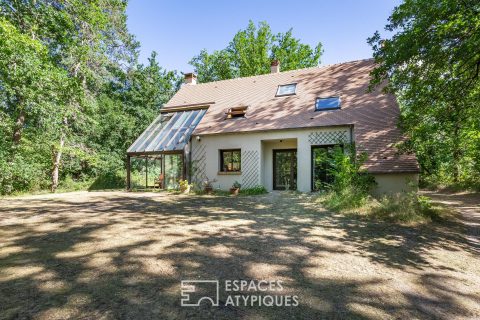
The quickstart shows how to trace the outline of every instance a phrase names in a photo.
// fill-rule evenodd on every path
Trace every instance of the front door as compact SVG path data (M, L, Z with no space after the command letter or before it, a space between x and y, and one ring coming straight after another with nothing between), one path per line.
M273 150L273 190L297 190L297 149L285 149L283 150Z

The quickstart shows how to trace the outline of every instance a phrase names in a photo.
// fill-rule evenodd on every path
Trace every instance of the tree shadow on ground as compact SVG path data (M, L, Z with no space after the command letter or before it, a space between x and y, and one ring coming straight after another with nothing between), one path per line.
M0 318L103 318L108 319L131 318L300 318L307 319L330 318L427 318L446 319L478 315L478 283L468 283L470 290L465 289L468 267L449 263L450 259L464 258L464 264L479 263L475 249L462 232L463 226L453 222L420 227L411 227L349 218L315 207L308 196L286 193L252 197L187 196L180 195L114 192L85 194L75 198L16 200L2 200L0 210L0 236L4 239L0 247ZM228 293L220 289L220 306L180 307L180 281L190 279L243 280L282 280L285 288L280 294L298 295L300 304L296 307L233 307L226 304ZM256 295L265 296L276 292L249 292Z

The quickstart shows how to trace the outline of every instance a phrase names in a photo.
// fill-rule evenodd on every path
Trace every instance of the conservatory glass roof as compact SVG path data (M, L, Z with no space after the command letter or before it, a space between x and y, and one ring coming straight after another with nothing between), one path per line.
M131 154L132 153L159 153L167 151L178 151L183 150L185 146L188 142L193 131L200 121L206 112L206 109L196 109L198 110L193 110L165 113L160 114L128 149L127 153Z

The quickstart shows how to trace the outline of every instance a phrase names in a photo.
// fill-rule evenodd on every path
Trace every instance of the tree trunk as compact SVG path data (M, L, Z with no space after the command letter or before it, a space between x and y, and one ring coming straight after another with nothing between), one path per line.
M65 141L65 133L63 128L62 127L60 137L59 146L58 148L54 148L52 154L53 167L51 175L51 180L52 182L51 187L51 191L53 194L56 190L58 186L59 180L59 168L61 160L62 154L63 149ZM65 117L64 122L65 127L67 123L67 119Z
M12 138L13 140L14 145L18 145L20 142L24 125L25 123L25 112L22 110L21 109L17 118L14 129Z

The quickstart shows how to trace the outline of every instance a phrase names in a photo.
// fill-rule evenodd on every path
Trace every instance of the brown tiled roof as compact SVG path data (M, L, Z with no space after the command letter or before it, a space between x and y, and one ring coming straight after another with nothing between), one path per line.
M367 151L369 157L366 166L370 172L418 172L418 164L415 155L399 155L394 145L403 139L397 125L399 109L394 96L384 94L378 90L371 92L367 92L370 78L369 74L374 66L373 59L338 64L256 76L192 85L184 85L163 108L196 104L210 104L208 111L193 133L200 135L302 128L345 125L353 124L358 151ZM330 97L341 96L341 110L315 111L314 105L316 97ZM248 106L247 118L242 118L225 120L226 109L240 105ZM276 92L279 85L297 83L295 95L277 97Z

